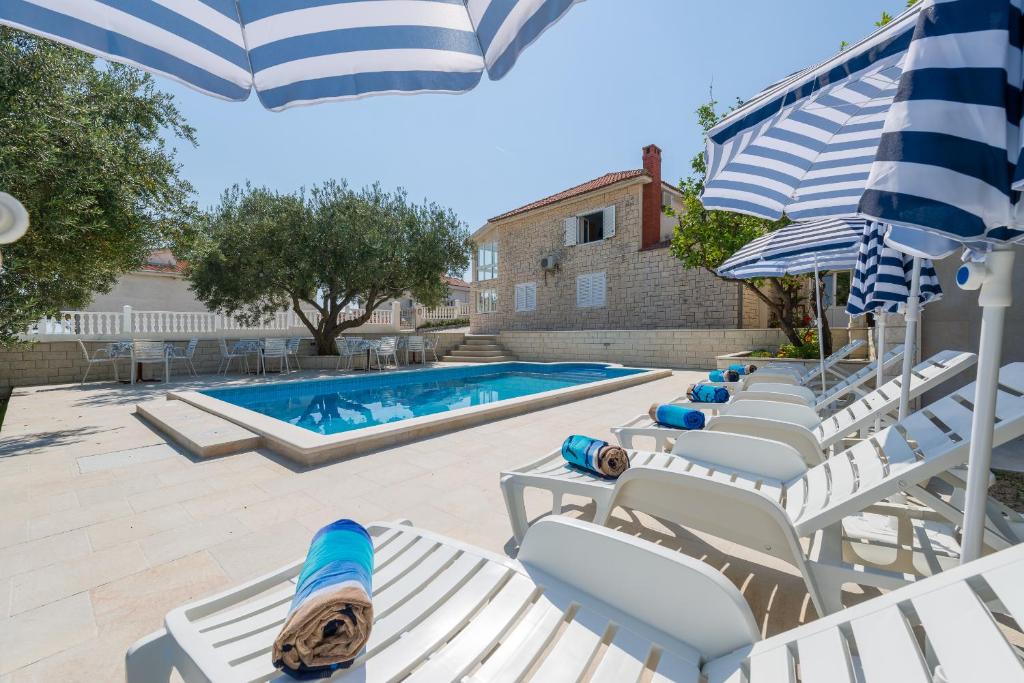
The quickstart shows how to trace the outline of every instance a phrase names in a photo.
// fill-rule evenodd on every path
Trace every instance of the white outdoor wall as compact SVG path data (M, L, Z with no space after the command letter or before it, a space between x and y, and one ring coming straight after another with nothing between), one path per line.
M82 310L120 312L125 304L137 310L149 310L195 312L208 311L207 307L197 299L189 289L189 282L184 277L157 273L135 272L125 274L108 294L97 294L90 305Z

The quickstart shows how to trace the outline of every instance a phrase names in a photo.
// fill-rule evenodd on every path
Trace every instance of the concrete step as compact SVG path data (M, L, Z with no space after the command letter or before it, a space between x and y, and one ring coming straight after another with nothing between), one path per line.
M459 348L467 350L493 350L502 348L499 344L487 342L479 342L481 343L461 344Z
M485 356L502 355L505 353L503 349L499 348L489 349L482 349L462 347L451 351L451 355L468 356Z
M481 343L488 344L493 344L498 342L498 335L465 335L464 338L465 342L471 344Z
M136 405L136 413L171 439L198 457L214 457L259 448L261 441L261 437L233 423L179 400L169 400L162 402L153 402Z
M517 360L514 356L507 355L499 356L457 356L447 355L442 357L442 361L447 362L474 363L484 363L507 362Z

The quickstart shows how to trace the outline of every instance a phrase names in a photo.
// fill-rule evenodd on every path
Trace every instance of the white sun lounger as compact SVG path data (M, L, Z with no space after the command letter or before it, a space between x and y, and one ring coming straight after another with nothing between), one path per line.
M942 568L942 559L951 544L947 537L935 538L921 522L961 523L961 511L920 486L966 461L969 447L974 389L972 383L797 476L778 476L793 467L791 451L760 449L695 448L691 457L689 440L679 440L673 453L634 453L634 465L613 483L568 466L557 451L531 464L502 474L501 485L517 540L528 523L522 491L530 486L553 492L555 513L565 493L589 497L597 503L596 523L604 523L615 506L636 509L786 560L799 569L820 614L841 608L840 589L844 582L859 583L890 589L917 574L925 575ZM1015 363L1001 369L994 446L1024 435L1024 363ZM856 550L843 539L843 520L866 512L897 518L899 529L875 528L876 536L897 540L887 547L858 545L856 562L868 561L886 568L887 572L845 562ZM989 522L984 543L996 549L1017 541L1021 526ZM910 493L930 507L916 509L882 503L900 493ZM802 536L813 540L806 555L799 540ZM872 524L861 519L857 531Z
M739 591L723 575L702 562L611 530L564 517L535 525L515 561L411 526L378 524L369 528L375 546L373 592L375 620L369 643L352 668L334 674L335 681L472 681L516 681L532 669L534 681L576 681L595 660L591 681L614 683L625 680L698 681L702 664L757 641L757 626ZM126 669L128 683L168 680L172 666L185 681L291 681L273 669L269 650L288 610L302 560L255 581L169 612L164 629L139 641L127 652Z
M721 414L710 419L704 430L746 434L784 442L797 449L809 465L817 464L827 457L828 451L847 437L866 429L877 419L891 412L898 406L902 378L898 377L826 418L822 418L812 409L806 406L761 400L743 400L727 406ZM942 351L914 367L911 376L910 398L915 398L936 387L972 366L976 361L976 355L968 352ZM684 435L684 431L658 425L647 415L638 415L626 423L611 430L620 444L628 449L641 447L636 441L641 438L654 440L649 450L668 451L676 439Z
M333 675L335 681L479 682L523 680L552 681L586 680L597 683L646 680L655 683L782 683L800 680L804 683L977 682L1018 683L1024 679L1024 665L992 614L1005 614L1024 624L1024 546L1011 548L759 642L755 621L738 590L711 566L639 539L574 520L550 518L535 525L516 562L413 527L380 524L371 528L377 553L374 578L376 619L370 645L352 668ZM168 681L173 666L185 681L249 681L290 680L272 670L268 648L288 607L300 562L248 584L170 612L166 628L139 641L127 652L127 682Z
M821 370L821 365L817 360L812 367L809 360L805 363L769 363L759 368L753 373L741 377L739 382L733 383L711 383L720 386L725 386L731 389L745 389L748 385L758 382L779 382L789 384L807 385L817 378L820 382ZM844 375L836 371L836 366L856 350L866 343L862 340L855 340L837 350L824 360L825 373L844 379Z
M719 414L725 406L740 400L769 400L806 405L819 411L833 406L839 401L851 394L858 398L869 392L864 391L863 386L877 377L878 360L876 360L828 388L825 392L816 392L809 387L790 383L763 381L757 381L757 372L749 376L750 380L744 387L737 383L728 403L711 403L693 402L685 395L672 399L672 403L699 410L713 416ZM884 355L882 360L884 369L900 363L903 355L903 346L899 345Z

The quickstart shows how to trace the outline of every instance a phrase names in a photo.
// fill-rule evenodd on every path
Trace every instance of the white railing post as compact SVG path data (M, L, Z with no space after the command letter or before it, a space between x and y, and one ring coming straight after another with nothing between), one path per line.
M121 332L130 337L132 333L132 308L129 304L122 307L121 328Z

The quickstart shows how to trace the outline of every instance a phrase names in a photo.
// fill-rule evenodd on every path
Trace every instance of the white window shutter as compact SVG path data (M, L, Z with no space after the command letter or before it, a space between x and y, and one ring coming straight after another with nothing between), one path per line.
M606 271L591 274L591 296L592 306L597 307L604 307L606 302Z
M590 278L588 274L584 274L577 277L577 307L581 308L590 306Z
M572 246L577 244L578 221L576 217L575 216L564 219L565 242L565 246Z
M604 225L603 230L605 239L615 236L615 206L613 205L603 209L603 221Z
M514 294L514 303L515 311L523 311L523 285L515 285Z
M527 287L526 291L527 297L527 301L526 305L528 310L536 310L536 298L537 288L536 283L530 283Z

